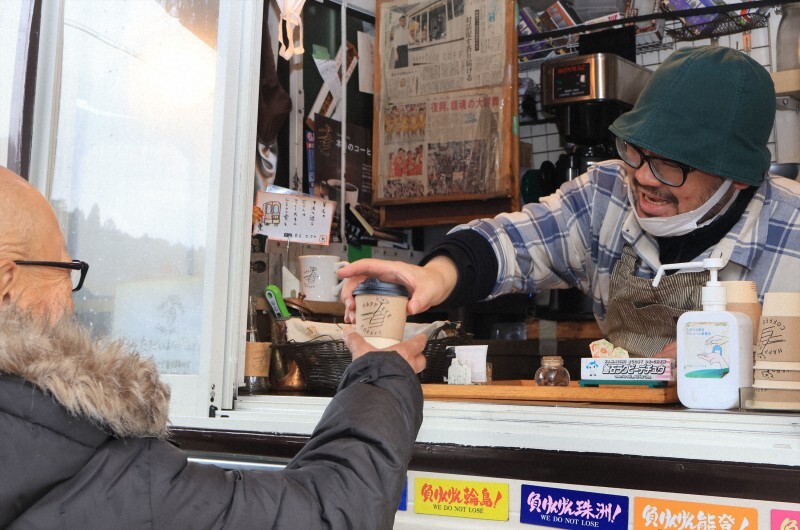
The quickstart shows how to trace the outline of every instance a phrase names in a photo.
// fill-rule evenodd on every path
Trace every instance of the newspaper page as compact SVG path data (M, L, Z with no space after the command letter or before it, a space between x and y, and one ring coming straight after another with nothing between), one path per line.
M376 99L377 124L374 131L378 153L373 203L380 205L408 203L412 199L435 201L447 196L482 195L493 193L501 188L500 182L509 176L499 174L503 128L510 130L511 123L503 123L504 91L507 71L506 9L513 5L501 0L430 0L421 2L379 1L379 32L376 38L380 60L379 95Z
M502 88L487 89L439 95L434 100L387 103L383 110L380 130L383 154L380 158L379 172L383 177L377 196L383 199L394 199L451 195L479 195L490 194L499 188L500 177L495 169L500 165L498 148L501 111L503 105Z
M431 0L413 3L393 1L380 3L380 33L379 52L381 56L381 94L389 100L428 95L499 84L503 83L506 60L505 39L506 3L501 0Z

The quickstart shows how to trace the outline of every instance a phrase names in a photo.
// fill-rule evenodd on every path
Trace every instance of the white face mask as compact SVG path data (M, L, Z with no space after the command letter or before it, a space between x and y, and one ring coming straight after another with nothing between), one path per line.
M633 212L639 224L643 230L656 237L667 237L684 235L700 227L707 225L728 209L738 194L738 190L733 195L721 212L711 219L700 224L698 223L722 198L732 185L733 181L726 178L723 183L713 195L702 205L694 210L667 217L640 217L635 206L631 187L629 183L627 191L630 203L633 207Z

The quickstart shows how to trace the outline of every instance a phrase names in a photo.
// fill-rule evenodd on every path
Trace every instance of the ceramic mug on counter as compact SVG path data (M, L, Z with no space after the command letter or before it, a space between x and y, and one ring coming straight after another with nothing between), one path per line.
M302 292L307 300L327 302L337 302L341 286L341 282L335 272L349 263L345 261L341 261L339 257L334 255L305 255L299 257L299 273Z

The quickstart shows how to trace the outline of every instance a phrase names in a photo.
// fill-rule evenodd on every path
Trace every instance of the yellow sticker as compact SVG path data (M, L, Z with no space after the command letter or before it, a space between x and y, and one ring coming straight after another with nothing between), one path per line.
M634 500L634 512L633 516L634 530L758 530L758 513L756 509L733 506L637 497Z
M507 483L500 483L441 479L420 477L415 479L414 498L415 513L490 520L507 521L509 516L509 488Z

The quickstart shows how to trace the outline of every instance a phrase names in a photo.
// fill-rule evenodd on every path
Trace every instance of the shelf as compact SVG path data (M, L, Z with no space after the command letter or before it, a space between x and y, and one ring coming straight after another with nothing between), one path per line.
M755 1L676 11L668 11L624 18L587 25L582 23L572 27L519 37L520 44L538 41L615 27L626 24L632 24L653 20L664 20L671 23L665 29L665 35L675 41L711 38L747 31L767 26L768 16L753 12L746 17L727 14L734 13L741 9L753 9L783 5L797 0L755 0ZM675 42L654 42L642 46L637 44L636 54L672 48ZM722 14L719 19L695 26L686 26L682 19L688 17L709 15ZM542 62L556 56L555 55L527 61L518 62L519 71L538 68ZM564 52L560 57L577 54L577 46L562 48Z
M577 55L578 49L578 45L569 45L558 49L560 53L556 54L552 54L531 60L518 62L518 71L524 71L539 68L543 62L556 58L562 58ZM674 47L671 41L666 42L660 41L658 42L650 42L636 45L636 55L650 52L670 49ZM549 51L556 51L552 47ZM541 50L544 52L549 50Z
M696 24L681 24L672 29L667 29L667 34L677 41L688 41L712 38L739 33L762 27L766 27L768 22L768 17L760 14L754 13L745 16L737 15L731 15L728 13L718 13L716 19Z
M791 70L772 72L771 75L775 85L776 97L784 97L788 96L796 99L800 99L800 69Z

